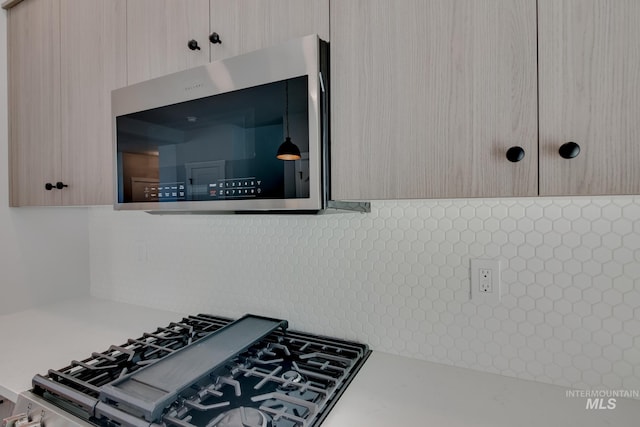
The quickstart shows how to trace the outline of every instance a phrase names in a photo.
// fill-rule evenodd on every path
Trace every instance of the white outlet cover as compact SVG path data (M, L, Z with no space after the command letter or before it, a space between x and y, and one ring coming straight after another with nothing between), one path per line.
M493 304L496 304L500 302L502 292L501 285L501 276L500 272L501 268L501 261L497 259L471 259L470 266L470 298L475 301ZM480 277L480 269L490 269L491 271L493 292L481 292L479 279Z

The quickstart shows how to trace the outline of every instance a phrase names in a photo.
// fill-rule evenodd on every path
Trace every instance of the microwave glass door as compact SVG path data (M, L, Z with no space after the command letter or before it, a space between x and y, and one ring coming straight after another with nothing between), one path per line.
M268 199L300 199L309 197L309 172L308 75L293 78L116 117L117 147L118 203L142 203ZM277 151L288 135L301 151L301 160L285 161L276 158Z

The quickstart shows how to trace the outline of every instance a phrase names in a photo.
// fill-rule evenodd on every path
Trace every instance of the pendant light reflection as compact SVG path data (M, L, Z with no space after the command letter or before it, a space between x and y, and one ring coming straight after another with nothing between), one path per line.
M297 145L292 142L290 137L289 130L289 102L288 83L288 79L285 83L285 94L286 98L285 107L286 131L286 136L285 140L279 147L277 151L276 157L281 160L289 161L301 159L301 154L299 149Z
M282 143L278 149L276 157L281 160L298 160L301 158L301 154L299 148L291 141L290 137L286 137L285 141Z

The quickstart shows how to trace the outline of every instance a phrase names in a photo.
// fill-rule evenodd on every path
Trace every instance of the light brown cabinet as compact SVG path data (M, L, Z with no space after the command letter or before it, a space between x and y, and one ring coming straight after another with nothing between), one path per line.
M8 36L9 156L10 206L60 205L61 191L45 191L45 183L60 181L60 51L59 2L46 0L35 0L21 2L8 11Z
M329 0L111 0L27 0L4 3L8 13L10 135L10 206L46 206L111 204L113 200L113 164L110 96L113 89L222 58L312 33L329 38ZM221 44L209 43L210 27L216 27L222 40ZM44 185L59 182L69 187L47 190ZM193 39L199 48L189 49L188 44Z
M329 0L210 0L210 19L211 31L218 33L221 39L221 44L211 45L211 60L217 60L277 44L293 38L302 37L311 34L318 34L321 39L329 42Z
M10 164L10 205L15 206L80 205L111 204L113 199L113 188L110 93L112 89L126 85L125 35L124 26L125 0L104 2L97 0L28 0L20 3L9 10L8 23L9 66ZM45 184L59 182L68 186L61 189L46 190Z
M124 23L125 0L61 0L61 7L61 136L62 181L70 186L62 192L64 205L96 205L113 203L114 193L111 104L111 90L126 85L126 35Z
M178 71L205 64L210 61L209 44L209 0L126 0L127 52L127 83L132 84ZM187 47L190 40L195 40L200 48L192 50Z
M331 2L331 67L332 197L338 199L386 199L537 195L536 33L535 2L528 0L499 1L471 0L451 2L432 0L367 0ZM512 146L522 146L527 154L518 164L507 161L504 154Z
M640 37L640 2L632 0L541 0L537 2L525 0L471 0L451 2L432 0L400 0L392 3L382 0L336 1L331 2L332 152L332 197L338 199L387 199L553 195L640 194L640 146L636 141L640 132L640 46L637 42ZM581 146L579 157L568 160L561 157L558 149L569 140ZM508 161L505 155L510 146L524 147L525 158L516 164Z
M540 195L552 195L640 194L640 0L539 0L539 74L540 96ZM559 146L568 141L577 143L581 148L578 157L568 160L558 156Z
M331 137L332 199L380 199L622 194L640 194L640 143L640 83L640 2L633 0L460 0L453 2L434 0L331 0L291 0L29 0L13 3L8 11L10 166L10 205L23 206L110 204L113 196L110 93L112 89L312 33L331 41ZM570 160L561 157L557 150L569 140L580 144L580 155ZM516 146L524 148L525 157L516 163L506 160L507 149ZM45 184L59 181L70 187L46 191ZM210 43L209 35L218 33L221 43ZM189 40L197 41L199 49L188 49Z
M282 42L289 39L315 33L326 39L329 35L329 0L132 0L127 0L127 35L128 84L178 71ZM214 33L218 35L220 43L210 42L210 36ZM191 49L188 42L197 43L197 48Z

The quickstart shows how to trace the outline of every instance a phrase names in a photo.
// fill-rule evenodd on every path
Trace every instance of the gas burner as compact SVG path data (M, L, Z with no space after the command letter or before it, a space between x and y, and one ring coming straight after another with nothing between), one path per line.
M258 409L242 406L228 411L222 414L210 424L210 427L271 427L271 421L270 417Z
M93 353L90 358L74 362L62 369L49 371L48 376L36 375L33 380L35 394L65 408L72 406L76 414L91 425L103 426L137 427L141 426L186 427L318 427L370 353L366 345L288 330L285 321L248 315L234 322L224 318L201 314L188 317L118 346L112 346L102 353Z
M299 372L295 370L289 370L283 373L279 376L286 382L279 386L279 389L285 391L290 391L294 390L307 381L305 377Z

